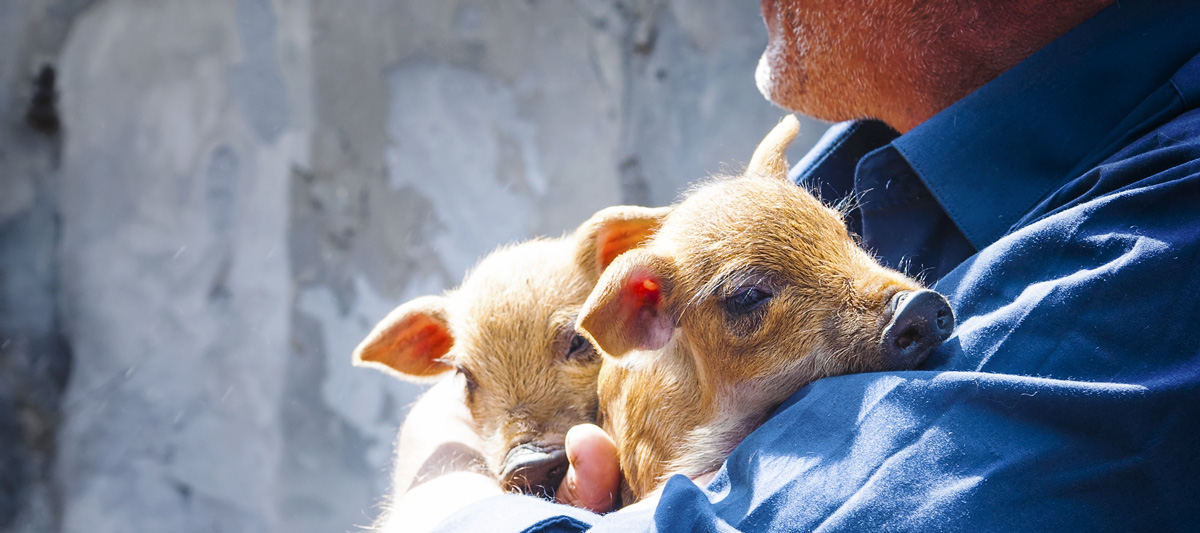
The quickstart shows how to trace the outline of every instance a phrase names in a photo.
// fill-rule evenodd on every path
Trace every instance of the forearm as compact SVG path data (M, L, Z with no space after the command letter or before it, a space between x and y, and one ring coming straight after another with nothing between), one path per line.
M444 423L437 427L442 436L433 439L429 434L417 434L421 429L414 429L414 425L406 424L398 441L392 484L392 489L395 494L402 495L440 477L456 473L473 473L488 479L499 488L497 482L490 476L484 456L479 450L472 434L457 434L456 428ZM416 425L422 429L429 430L429 425Z
M458 471L429 478L394 498L385 514L373 530L380 533L413 532L429 531L456 511L468 505L502 493L495 480L485 475L468 471Z
M462 506L502 492L496 480L490 475L468 412L460 399L462 391L452 379L436 384L417 401L407 418L398 438L392 483L392 494L373 530L381 532L408 531L427 531Z

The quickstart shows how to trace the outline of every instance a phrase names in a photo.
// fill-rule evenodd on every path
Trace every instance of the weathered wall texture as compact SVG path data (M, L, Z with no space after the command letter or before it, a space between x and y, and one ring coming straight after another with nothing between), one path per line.
M349 352L376 321L399 302L453 286L480 256L503 242L569 230L599 208L617 203L666 204L689 182L744 161L780 114L753 89L752 72L766 37L755 5L735 0L543 1L230 0L203 2L116 0L14 0L0 3L0 477L0 531L347 531L370 522L385 491L395 432L419 388L349 364ZM45 62L56 67L60 131L37 131L27 118L38 67ZM822 126L807 123L802 145L814 141Z

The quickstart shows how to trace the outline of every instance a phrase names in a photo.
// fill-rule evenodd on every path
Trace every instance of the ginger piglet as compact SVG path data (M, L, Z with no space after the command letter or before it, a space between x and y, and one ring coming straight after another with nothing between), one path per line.
M818 378L851 373L913 369L952 333L954 316L945 298L898 272L879 265L848 233L841 214L787 180L785 151L799 129L795 117L788 116L762 141L743 176L712 180L693 189L671 209L658 230L644 245L617 258L606 270L580 313L579 328L606 354L598 382L601 425L615 438L624 479L623 498L627 505L654 491L671 474L699 475L716 470L731 450L791 394Z
M468 409L484 449L488 469L507 489L550 497L568 468L563 438L573 425L594 422L597 408L596 382L601 356L574 328L579 310L604 268L623 252L641 243L657 226L666 210L621 205L597 212L571 235L555 239L537 239L501 248L486 256L465 278L460 286L444 294L419 297L400 306L383 319L353 352L354 364L376 368L408 381L430 381L453 372L461 375ZM408 486L395 486L393 490L401 494Z

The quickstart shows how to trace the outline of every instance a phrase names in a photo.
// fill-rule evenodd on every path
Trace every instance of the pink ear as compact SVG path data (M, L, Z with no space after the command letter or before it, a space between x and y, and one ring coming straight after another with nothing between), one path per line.
M578 323L578 328L606 353L617 358L632 350L652 350L661 348L669 342L675 328L675 318L670 314L667 302L671 290L673 267L668 261L645 250L634 250L616 259L604 274L584 305Z
M593 272L597 278L619 255L643 244L656 231L667 214L671 211L671 207L651 208L636 206L613 206L599 211L581 225L576 231L579 264L587 271Z
M425 296L408 302L389 313L359 345L354 351L353 360L356 365L373 367L409 380L417 380L437 375L452 369L450 365L440 360L450 349L455 342L446 320L446 298L441 296Z

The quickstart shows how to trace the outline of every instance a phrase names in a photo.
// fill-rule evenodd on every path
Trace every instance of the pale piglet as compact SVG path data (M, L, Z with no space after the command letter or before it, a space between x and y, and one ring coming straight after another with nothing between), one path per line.
M785 149L797 133L798 121L789 115L762 141L743 176L713 180L693 189L669 213L656 234L640 248L618 257L603 275L580 313L579 328L607 355L599 379L600 423L615 438L624 477L623 498L628 504L654 491L671 474L700 475L717 469L729 452L786 398L813 380L841 374L914 368L950 334L955 320L946 299L898 272L882 266L857 245L838 212L786 179Z
M551 495L568 468L563 438L572 425L594 422L597 409L596 380L602 362L594 347L574 330L579 310L605 267L619 254L641 243L656 227L667 210L618 205L598 212L570 235L555 239L537 239L498 249L479 262L458 287L441 295L424 296L403 304L383 319L353 353L354 364L374 367L409 381L429 381L451 372L459 374L475 429L484 445L485 466L507 489L545 496ZM395 486L394 491L403 492L407 486Z

